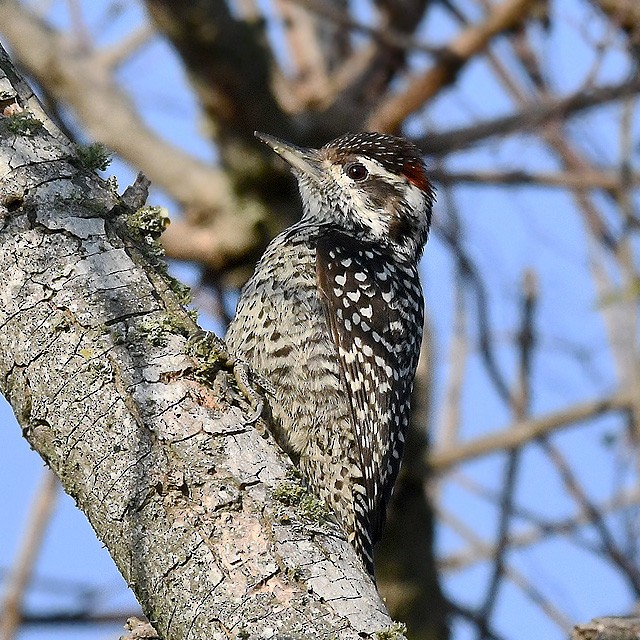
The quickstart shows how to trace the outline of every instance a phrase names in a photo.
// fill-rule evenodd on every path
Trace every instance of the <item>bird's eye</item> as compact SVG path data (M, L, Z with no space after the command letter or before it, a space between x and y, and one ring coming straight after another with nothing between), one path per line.
M345 172L347 176L351 179L355 181L362 181L368 177L368 171L364 165L360 163L351 163L345 167Z

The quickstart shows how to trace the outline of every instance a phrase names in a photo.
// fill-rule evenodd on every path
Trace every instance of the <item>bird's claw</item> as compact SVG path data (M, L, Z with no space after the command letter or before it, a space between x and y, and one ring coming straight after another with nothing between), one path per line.
M254 387L258 387L267 393L273 395L275 390L272 384L262 376L252 371L247 363L239 358L234 357L229 351L225 342L221 338L210 332L198 331L189 338L187 349L189 353L200 361L204 370L213 365L218 367L221 365L226 369L233 373L237 387L247 400L254 411L247 420L247 424L254 424L261 416L264 409L265 401Z

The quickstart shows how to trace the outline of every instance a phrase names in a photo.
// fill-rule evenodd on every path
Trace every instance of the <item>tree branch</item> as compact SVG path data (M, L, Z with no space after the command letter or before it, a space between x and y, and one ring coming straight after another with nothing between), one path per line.
M0 32L23 67L56 99L72 108L93 139L101 142L147 175L153 183L163 188L182 205L211 210L226 211L233 210L233 198L227 179L223 173L205 165L183 151L163 140L146 126L128 98L114 80L110 61L100 53L80 52L67 38L51 29L40 19L14 0L0 1Z
M358 20L346 11L336 9L316 0L289 0L325 18L354 32L365 34L375 41L386 46L395 48L421 52L433 56L439 56L443 51L441 47L435 47L418 40L407 33L390 27L380 28L373 27Z
M534 0L505 0L492 9L482 23L470 26L459 34L448 46L445 54L425 73L410 80L405 90L386 99L382 103L370 117L367 126L370 130L396 132L406 117L418 110L444 87L453 82L461 68L476 54L484 48L492 38L499 33L512 28L524 20Z
M58 482L56 478L49 470L45 470L42 481L31 507L28 523L21 541L21 547L14 566L8 575L5 592L0 610L0 639L5 640L11 640L15 637L23 617L23 606L24 596L30 580L55 503L58 486Z
M603 170L543 172L533 173L523 170L503 171L495 170L459 171L453 172L441 169L430 168L429 173L431 179L442 184L466 184L513 186L519 187L528 186L538 187L542 185L555 187L587 190L596 189L602 189L614 191L626 188L625 180L621 174ZM632 186L640 186L640 174L635 173L630 175L628 179Z
M608 85L589 90L579 91L574 94L560 98L546 98L523 108L518 113L475 124L470 126L443 132L434 132L415 141L426 154L441 155L465 148L493 136L501 136L529 131L555 120L566 119L569 115L578 113L589 108L640 93L640 77L636 74L626 81L615 85Z
M391 623L379 596L352 549L335 526L273 496L291 489L291 465L266 435L247 422L247 405L233 390L223 362L206 365L185 355L185 339L196 328L161 271L142 228L135 225L127 205L101 180L87 169L28 112L0 117L0 260L4 270L0 285L0 388L13 408L25 437L49 465L85 513L162 638L222 638L242 632L259 638L268 627L280 634L357 639L377 632ZM20 81L4 52L0 50L0 80L4 102L15 99L10 114L26 106L31 94Z
M458 443L455 448L448 450L432 451L429 458L429 463L434 471L441 472L454 465L485 455L519 447L537 438L571 426L577 422L592 419L609 412L627 410L631 407L632 399L628 394L617 394L604 398L580 403L566 409L537 418L526 420L515 424L504 430L500 430L491 434L466 443Z
M624 31L628 37L630 47L636 57L640 60L640 5L633 0L591 0L592 4L600 9L604 15L610 19L612 23Z
M519 531L509 534L508 546L511 550L532 546L548 539L554 535L569 535L591 523L591 519L585 511L581 509L575 516L554 520L545 520L530 513L520 508L516 508L513 513L521 519L531 520L531 525ZM496 553L496 545L492 543L482 543L482 549L477 546L448 554L438 559L438 565L442 571L460 571L471 565L488 560L494 557ZM621 493L610 499L597 504L596 509L601 513L607 515L626 509L632 510L640 504L640 489L633 489L630 491ZM599 555L601 551L600 547L592 538L587 541L577 541L575 537L571 540L580 547L585 548ZM480 497L489 499L494 503L500 501L498 496L485 491L481 493L473 492Z
M575 626L570 640L632 640L640 635L640 617L636 616L630 616L628 617L603 617L594 619L588 623Z

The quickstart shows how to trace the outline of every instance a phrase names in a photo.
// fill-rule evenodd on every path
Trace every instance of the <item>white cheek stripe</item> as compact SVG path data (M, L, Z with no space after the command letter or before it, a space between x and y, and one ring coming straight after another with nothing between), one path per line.
M405 199L411 211L423 211L425 207L425 197L423 192L416 186L410 182L408 182L405 191Z
M355 206L351 210L353 217L362 221L364 225L370 229L376 236L382 238L389 234L390 217L384 209L368 210L365 204L360 198L354 198L352 201Z
M392 183L403 183L404 179L395 174L388 171L378 162L369 158L361 156L358 156L358 161L362 163L367 169L371 175L380 176Z

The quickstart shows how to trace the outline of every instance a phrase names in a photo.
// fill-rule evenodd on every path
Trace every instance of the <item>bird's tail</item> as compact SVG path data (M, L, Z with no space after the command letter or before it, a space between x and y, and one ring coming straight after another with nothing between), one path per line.
M375 583L372 532L370 514L370 508L366 496L360 493L355 493L354 498L354 532L353 545L367 572Z

